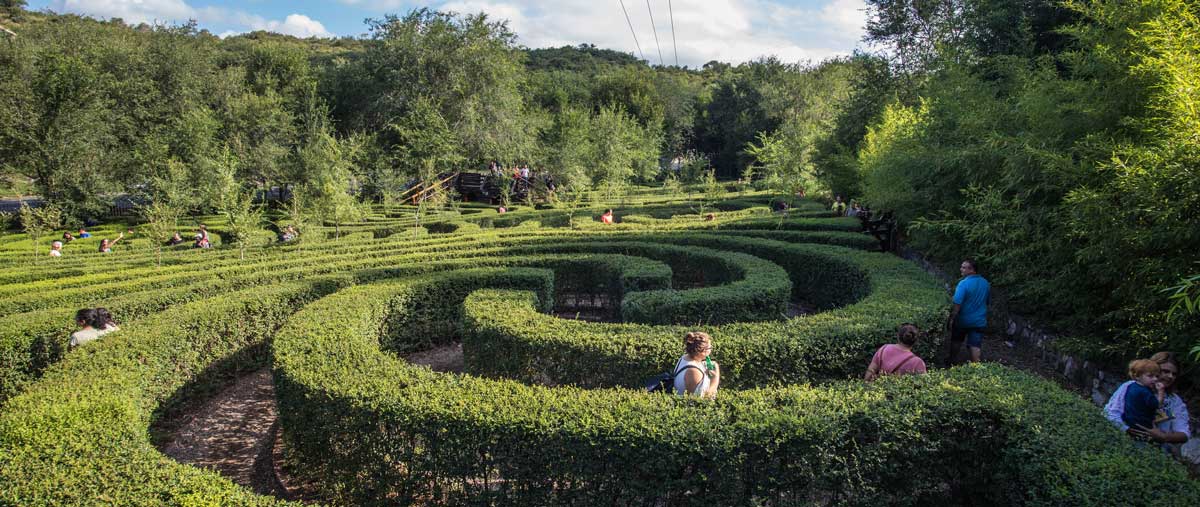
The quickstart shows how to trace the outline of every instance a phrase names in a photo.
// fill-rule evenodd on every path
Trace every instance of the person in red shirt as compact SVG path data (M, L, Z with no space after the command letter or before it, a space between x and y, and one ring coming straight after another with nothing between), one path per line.
M927 372L925 362L913 352L912 348L917 342L921 331L913 324L905 323L900 326L897 333L897 343L884 345L877 350L868 367L864 376L865 381L871 382L884 375L922 374Z
M613 224L613 209L608 209L605 213L601 215L601 222L607 224Z

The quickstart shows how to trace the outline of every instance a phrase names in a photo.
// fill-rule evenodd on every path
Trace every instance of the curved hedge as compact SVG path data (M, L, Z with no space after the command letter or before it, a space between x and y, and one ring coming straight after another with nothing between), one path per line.
M219 264L211 269L198 272L171 268L128 270L135 279L99 287L69 286L60 290L44 290L0 299L0 303L34 310L12 315L0 325L0 402L10 396L63 354L75 307L105 305L127 322L178 304L220 294L233 288L266 285L328 273L346 272L424 260L436 263L443 259L499 255L505 246L524 243L536 246L522 248L531 253L566 249L563 237L579 238L578 234L547 231L541 236L530 237L519 233L486 237L457 237L417 241L391 241L387 247L362 245L310 256L299 260L291 258L273 259L241 266ZM730 268L742 273L757 273L753 279L730 287L681 292L669 291L640 293L628 302L630 320L652 322L675 318L690 322L721 322L778 318L782 311L785 276L780 278L776 267L751 258L739 258L748 267L739 267L722 253L710 252L700 259L684 250L642 245L643 253L665 259L674 259L677 270L683 270L690 259L703 266L711 283L727 280ZM731 301L741 301L738 305L724 305L721 298L730 293L741 294ZM594 243L591 248L632 248ZM146 272L154 277L137 277ZM572 252L587 250L573 247ZM106 298L106 294L123 294Z
M259 288L189 304L161 313L134 329L125 330L69 356L26 392L6 402L0 420L0 505L80 505L104 503L119 505L270 505L278 502L251 493L215 473L175 463L158 452L149 442L148 427L156 410L178 390L215 365L236 369L239 353L264 342L297 308L345 284L345 280L332 279Z
M983 505L1106 505L1118 484L1128 484L1121 494L1179 506L1200 489L1156 450L1133 450L1087 403L1043 381L999 367L967 367L920 377L891 378L874 384L839 382L821 387L791 386L743 391L729 390L713 403L624 389L551 388L508 380L434 373L383 352L379 343L413 339L397 328L382 336L379 324L395 312L408 313L406 302L439 296L444 309L463 294L463 277L477 285L520 285L519 274L495 273L441 274L393 283L355 287L312 304L289 322L276 338L276 376L288 447L335 502L369 506L429 500L451 504L570 505L739 505L831 503L850 505L961 503L969 498ZM595 359L587 369L570 369L569 384L586 384L599 372L620 376L622 365ZM544 305L545 294L525 293L520 304ZM514 292L483 292L476 298L516 297ZM485 361L498 359L494 350L477 354ZM580 343L576 353L591 353L591 343ZM1019 480L1019 488L994 487Z
M722 359L729 386L799 383L857 376L877 347L893 340L897 322L914 322L923 329L935 329L945 318L945 293L923 272L912 264L891 256L826 246L794 245L773 241L703 236L647 237L664 241L700 243L777 259L792 277L797 299L816 302L829 311L784 321L740 322L703 328L714 337L714 356ZM539 313L525 298L509 293L497 294L485 291L470 297L465 304L466 327L464 356L475 373L559 384L570 383L573 374L596 362L618 366L589 376L585 387L638 386L642 380L672 365L679 354L679 338L686 330L682 327L658 327L633 324L588 323L558 319ZM919 342L918 353L932 358L939 343L936 338ZM474 353L490 359L479 361Z
M27 391L7 402L0 417L0 480L5 486L0 493L0 504L86 504L100 500L121 505L199 504L226 505L268 505L275 501L249 493L214 473L180 465L163 456L151 446L147 436L150 422L168 408L161 405L188 391L204 391L203 381L214 374L213 368L236 369L247 360L240 356L271 338L276 328L304 304L358 280L376 280L401 274L459 267L449 274L464 277L463 264L447 263L441 266L413 266L406 270L372 270L262 288L250 289L173 308L136 323L67 357ZM546 256L524 259L557 269L585 270L628 287L657 287L669 281L669 270L660 263L617 255ZM548 297L554 275L550 269L513 269L531 283L515 287L538 289ZM431 298L410 304L409 309L425 308L435 314L444 310ZM409 330L406 320L393 320L387 324ZM463 295L477 286L472 283L462 286Z
M1198 488L1157 452L1135 449L1086 403L1046 382L998 367L970 367L864 385L855 381L873 350L904 320L934 329L945 318L946 295L913 264L865 250L876 246L851 220L768 215L756 196L723 204L714 222L705 222L688 206L655 204L642 209L674 219L612 225L592 223L580 212L576 230L560 229L570 216L562 210L522 210L500 217L476 207L422 224L434 236L412 235L412 220L372 216L339 242L275 246L254 250L244 263L228 252L186 252L155 268L152 254L83 257L45 266L0 267L0 280L19 280L35 290L0 287L0 441L0 505L270 505L276 501L251 494L214 474L174 463L154 450L147 438L149 423L209 387L213 374L266 360L259 355L271 338L287 452L334 502L373 505L420 503L532 505L877 505L881 504L1108 505L1126 497L1164 505L1188 505ZM684 328L671 322L706 322L726 377L717 402L649 395L639 390L641 380L674 364ZM123 329L54 363L74 306L96 302L121 312ZM582 293L605 293L625 323L587 323L548 316L554 297ZM441 374L407 364L395 354L462 339L468 375ZM789 300L808 302L824 312L785 320L780 316ZM936 338L918 350L930 358ZM505 228L480 231L481 222Z

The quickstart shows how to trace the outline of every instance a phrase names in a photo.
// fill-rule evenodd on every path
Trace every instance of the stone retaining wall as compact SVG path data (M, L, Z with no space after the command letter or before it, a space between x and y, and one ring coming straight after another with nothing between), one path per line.
M1053 344L1058 336L1038 326L1026 318L1010 312L1005 304L1002 292L993 287L993 304L989 306L989 322L993 329L1001 324L1005 326L1003 331L1012 347L1033 347L1039 352L1043 363L1052 365L1074 385L1088 392L1090 400L1099 407L1103 407L1112 394L1127 378L1124 373L1105 369L1094 363L1056 350ZM951 294L958 277L947 273L920 253L906 246L901 246L898 253L902 257L915 263L943 282L947 292ZM1180 448L1183 459L1194 465L1200 465L1200 428L1192 428L1193 437ZM1189 411L1200 410L1200 407L1189 407Z

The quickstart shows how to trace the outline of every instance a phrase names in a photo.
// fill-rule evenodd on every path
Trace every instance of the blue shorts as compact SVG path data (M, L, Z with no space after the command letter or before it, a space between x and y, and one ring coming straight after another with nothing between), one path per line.
M963 342L965 338L966 344L970 347L981 348L983 336L982 332L984 328L976 328L960 327L956 325L953 329L951 340L954 342Z

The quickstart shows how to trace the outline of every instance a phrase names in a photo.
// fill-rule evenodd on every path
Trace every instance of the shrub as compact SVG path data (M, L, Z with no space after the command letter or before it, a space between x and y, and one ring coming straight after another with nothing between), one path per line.
M1136 449L1084 401L1044 381L997 366L970 366L926 376L889 378L876 383L838 382L821 387L792 386L724 392L715 403L615 388L592 390L522 384L511 380L437 374L381 352L379 343L412 340L412 335L379 334L379 323L426 294L462 294L462 290L440 291L442 283L458 286L455 273L383 285L356 287L308 306L285 326L276 341L279 392L287 445L304 469L335 502L369 505L424 499L450 504L501 503L508 505L803 504L822 501L848 505L960 503L970 500L982 505L1107 505L1120 485L1129 483L1122 497L1182 506L1199 491L1182 470L1155 450ZM588 385L596 375L631 376L588 342L579 342L574 353L594 355L588 368L563 369L566 384ZM498 300L531 307L543 305L544 294L483 291L467 299ZM470 366L504 357L485 349ZM494 284L513 284L516 280L496 278Z

